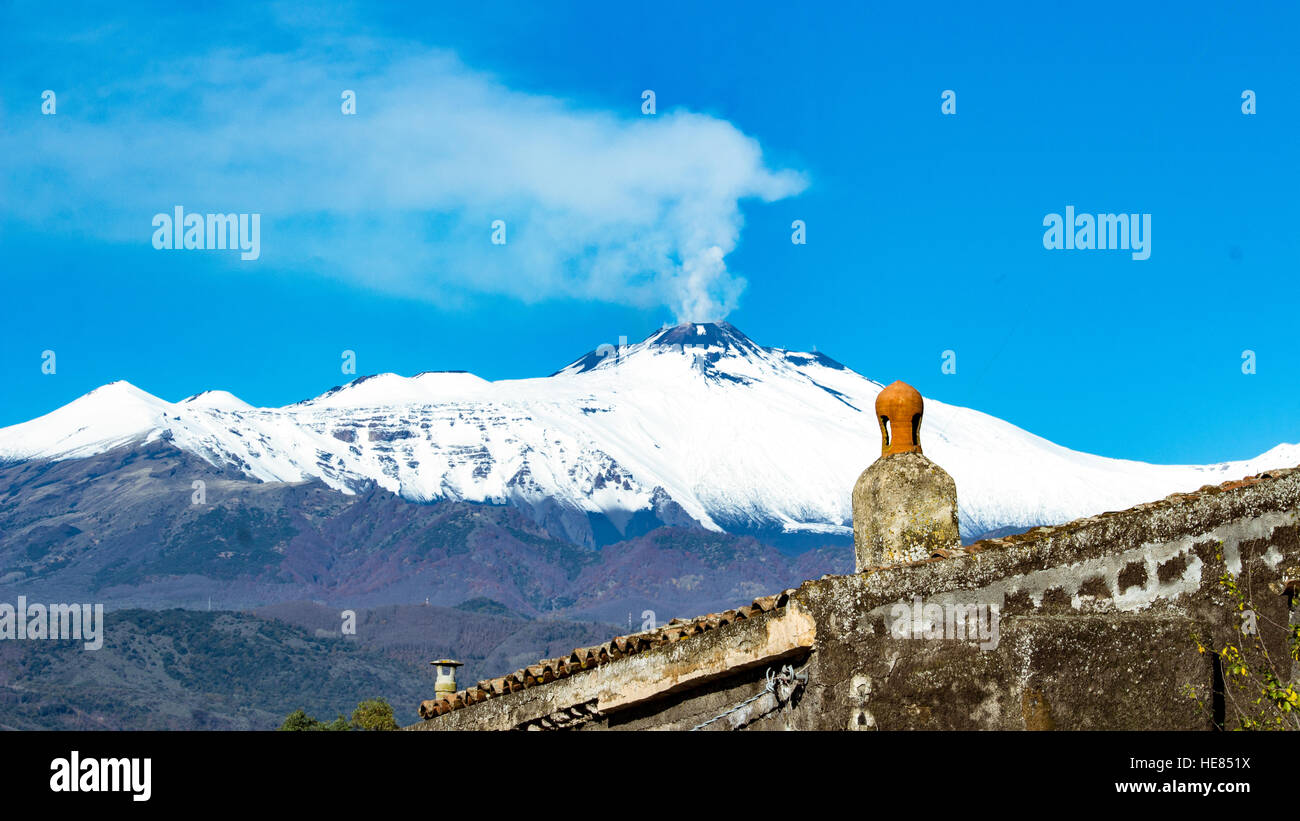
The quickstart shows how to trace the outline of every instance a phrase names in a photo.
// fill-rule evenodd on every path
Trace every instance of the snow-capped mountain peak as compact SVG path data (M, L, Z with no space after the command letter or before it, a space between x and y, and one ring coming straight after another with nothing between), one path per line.
M247 403L225 390L206 390L181 400L179 404L186 404L211 409L229 411L238 411L251 410L253 406Z
M148 431L162 426L162 420L170 404L122 380L102 386L45 415L24 423L0 429L0 461L10 462L36 458L74 458L92 455L133 441Z
M0 429L0 461L76 458L164 436L179 448L262 481L317 480L348 493L372 481L415 502L443 498L518 505L582 543L600 542L599 532L622 534L649 523L694 521L707 528L760 533L850 534L850 491L858 474L880 454L873 404L882 386L824 355L761 346L726 322L666 326L631 345L599 347L548 377L489 382L465 372L427 372L408 377L389 373L359 378L308 400L279 408L253 408L221 390L169 403L122 381L106 385L39 419ZM1300 461L1300 445L1281 445L1252 460L1204 466L1162 466L1100 457L1069 450L983 413L927 399L925 449L957 482L962 532L968 536L1000 528L1053 523L1115 509Z
M721 322L687 323L662 328L637 343L623 346L601 345L551 376L562 377L615 371L626 377L653 382L661 378L676 381L686 372L691 372L711 383L727 382L745 385L757 380L782 376L807 381L802 369L813 366L819 369L846 370L841 364L820 353L793 352L759 345L730 323Z

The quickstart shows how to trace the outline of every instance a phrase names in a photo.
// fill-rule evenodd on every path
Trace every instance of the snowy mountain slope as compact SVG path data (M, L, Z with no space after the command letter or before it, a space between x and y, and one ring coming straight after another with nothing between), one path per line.
M180 403L217 410L236 411L251 410L252 406L227 391L221 390L206 390L195 395L182 399Z
M264 481L319 480L349 493L369 480L416 502L441 498L513 504L558 522L574 541L592 543L590 516L601 516L620 531L633 516L687 516L710 528L739 532L850 534L850 490L859 473L880 454L873 400L883 386L818 353L801 353L760 346L726 323L668 327L619 352L605 346L548 377L490 382L460 371L363 377L312 399L281 408L253 408L225 392L210 392L171 404L123 382L110 383L39 419L0 429L0 462L84 457L135 441L165 438L182 449ZM1065 521L1300 462L1300 445L1281 445L1252 460L1201 466L1161 466L1089 455L1061 447L978 411L927 400L923 447L957 482L963 534Z

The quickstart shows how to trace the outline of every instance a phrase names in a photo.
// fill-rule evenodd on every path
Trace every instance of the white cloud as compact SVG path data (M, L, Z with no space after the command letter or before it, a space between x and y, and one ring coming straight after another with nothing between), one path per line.
M682 321L718 318L734 307L745 281L728 270L724 259L736 246L742 226L741 200L772 201L798 194L807 184L800 172L768 168L758 143L724 120L681 110L642 117L639 95L631 97L626 114L584 109L558 99L510 90L490 77L468 70L451 55L371 40L361 49L334 43L311 53L250 56L219 52L104 87L93 117L61 118L0 137L16 166L5 201L25 203L16 215L41 222L72 213L79 228L119 241L148 243L151 215L179 204L191 211L261 212L263 263L277 267L309 269L388 291L445 302L474 293L507 294L526 300L568 296L639 305L667 304ZM490 225L495 218L507 221L507 245L490 244ZM356 90L358 115L340 114L340 92Z

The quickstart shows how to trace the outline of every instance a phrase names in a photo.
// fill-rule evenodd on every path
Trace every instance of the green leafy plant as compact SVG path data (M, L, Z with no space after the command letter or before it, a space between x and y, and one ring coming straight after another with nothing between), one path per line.
M355 728L361 730L387 731L400 729L395 719L392 706L383 698L376 698L360 702L352 715L351 725Z
M1226 592L1234 625L1235 638L1219 647L1211 640L1192 635L1200 654L1216 654L1223 683L1224 710L1223 727L1244 730L1300 730L1300 692L1295 681L1291 681L1290 668L1300 660L1300 624L1281 624L1269 618L1253 605L1253 590L1251 573L1248 565L1243 579L1225 569L1217 583ZM1285 635L1288 659L1275 659L1262 637L1262 628L1279 630ZM1185 690L1214 721L1212 713L1190 685ZM1215 557L1223 563L1221 541Z
M287 717L278 730L283 731L346 731L351 729L349 723L341 714L332 722L327 723L307 715L303 710L299 709Z

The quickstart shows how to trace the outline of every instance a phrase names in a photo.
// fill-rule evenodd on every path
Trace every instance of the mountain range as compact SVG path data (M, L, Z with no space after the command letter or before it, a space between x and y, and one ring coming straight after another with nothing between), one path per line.
M318 483L349 496L377 486L410 502L458 501L514 506L555 537L592 549L642 535L660 526L696 527L788 545L845 544L851 535L850 490L858 474L880 454L873 402L883 386L823 354L760 346L728 322L667 326L631 346L598 348L547 377L490 382L467 372L424 372L408 378L390 373L362 377L285 407L257 408L220 389L170 403L123 381L107 384L40 418L0 429L0 465L85 459L160 442L232 475L263 483ZM1209 465L1167 466L1094 456L1064 448L989 415L927 398L923 436L924 451L956 479L963 538L1058 523L1300 461L1300 445L1281 445L1253 459Z

